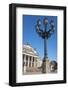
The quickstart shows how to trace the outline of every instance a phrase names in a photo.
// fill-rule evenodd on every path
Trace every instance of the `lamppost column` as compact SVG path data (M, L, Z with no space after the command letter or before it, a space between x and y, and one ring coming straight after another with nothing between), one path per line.
M44 56L42 66L42 72L44 73L48 72L47 71L46 63L48 59L47 54L47 28L48 20L46 19L44 19L45 32L44 36L45 34L44 38L45 36L44 41Z
M47 53L47 38L45 36L44 43L44 60L46 60L48 58Z
M47 58L47 27L48 21L49 20L45 19L44 20L45 32L44 45L44 60L48 59Z
M47 31L48 27L47 29L48 22L48 19L46 18L44 18L43 22L44 26L44 30L40 29L41 23L40 19L38 19L36 27L36 30L40 37L42 37L44 41L44 55L42 65L42 73L46 73L50 71L48 71L49 63L47 50L47 41L49 37L53 34L54 30L54 24L53 20L51 20L50 25L49 31L48 29Z

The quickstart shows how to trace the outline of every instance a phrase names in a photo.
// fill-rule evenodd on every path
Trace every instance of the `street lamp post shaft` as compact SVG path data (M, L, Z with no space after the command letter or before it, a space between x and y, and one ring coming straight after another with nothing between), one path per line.
M48 55L47 54L47 38L45 34L44 42L44 59L45 61ZM47 23L45 26L45 32L46 34L47 28Z
M47 38L45 36L44 43L44 59L45 61L48 56L47 53Z

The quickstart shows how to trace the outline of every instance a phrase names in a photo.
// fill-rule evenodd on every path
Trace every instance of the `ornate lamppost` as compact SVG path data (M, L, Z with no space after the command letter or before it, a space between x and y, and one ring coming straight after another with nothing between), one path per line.
M41 24L41 23L40 19L37 20L36 29L36 31L40 37L44 40L44 56L42 66L42 73L46 73L46 62L48 59L47 46L47 41L54 32L55 30L53 18L50 22L50 25L49 30L47 30L48 20L47 18L44 18L43 21L44 26L44 30L40 28Z

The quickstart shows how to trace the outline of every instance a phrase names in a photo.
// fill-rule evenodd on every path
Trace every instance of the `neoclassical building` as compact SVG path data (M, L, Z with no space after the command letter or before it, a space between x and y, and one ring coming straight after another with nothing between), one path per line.
M37 72L38 68L41 67L42 62L39 57L35 49L33 48L28 44L27 45L23 45L22 57L23 59L23 74L27 73L28 71L28 73L31 72Z
M31 47L28 43L27 45L23 45L22 55L23 65L23 74L30 74L39 73L43 73L42 70L44 69L43 64L43 60L41 60L37 53L36 49L32 48L32 45ZM48 60L46 60L46 73L58 72L57 71L57 62L53 60L52 61Z

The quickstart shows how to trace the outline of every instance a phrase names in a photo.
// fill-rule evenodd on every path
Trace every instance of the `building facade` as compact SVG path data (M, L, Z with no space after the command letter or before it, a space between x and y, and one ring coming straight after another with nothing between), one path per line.
M41 70L45 69L46 71L46 73L53 73L57 72L57 62L53 60L49 61L51 60L46 60L45 65L46 63L46 68L42 67L45 66L43 64L43 60L40 59L36 51L36 49L32 48L28 43L27 45L23 45L22 55L23 65L23 74L39 74L44 72Z
M23 56L22 54L23 62L23 74L25 74L28 73L26 74L33 72L37 72L38 71L38 67L41 67L41 61L35 49L33 49L30 45L26 44L28 45L23 45L23 51L22 52Z

